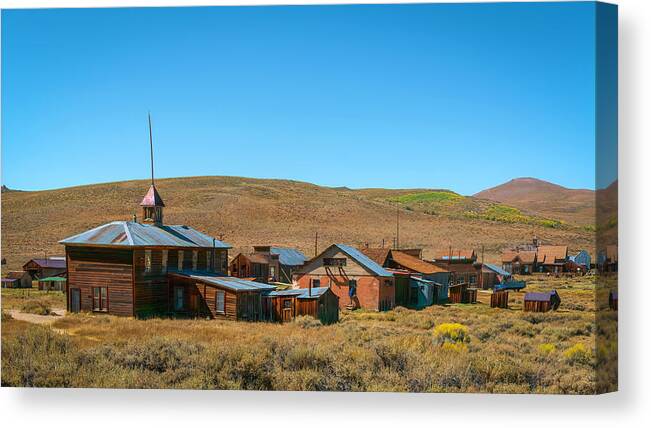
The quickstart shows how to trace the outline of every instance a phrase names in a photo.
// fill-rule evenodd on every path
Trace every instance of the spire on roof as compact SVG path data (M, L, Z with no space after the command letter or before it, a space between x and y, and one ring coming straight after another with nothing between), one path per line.
M148 112L150 150L151 174L151 186L140 204L143 208L143 221L147 223L153 223L157 225L162 225L163 219L163 211L164 203L154 184L154 174L153 151L153 142L151 120L151 116Z

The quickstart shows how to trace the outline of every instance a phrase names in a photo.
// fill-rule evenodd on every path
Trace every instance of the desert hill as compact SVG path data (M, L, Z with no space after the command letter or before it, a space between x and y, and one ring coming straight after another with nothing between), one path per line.
M248 251L252 245L266 243L298 247L309 256L314 255L314 233L319 232L319 250L336 241L361 246L392 245L396 226L396 209L400 212L400 244L406 247L424 247L426 257L447 246L485 248L486 261L496 261L502 248L530 240L533 234L550 243L568 243L572 249L582 248L593 249L592 237L585 227L524 213L517 208L486 200L462 196L448 190L434 189L410 189L404 190L331 188L295 181L212 176L165 179L157 180L157 187L165 203L165 222L169 224L186 224L217 237L221 236L234 247L231 256L242 250ZM17 269L30 257L62 253L63 249L58 240L110 221L131 219L134 213L140 217L139 203L150 185L146 179L75 187L44 191L7 192L2 194L2 256L8 259L7 269Z
M595 215L595 192L587 189L569 189L558 185L534 178L517 178L503 184L480 192L472 196L478 198L503 203L522 210L527 213L540 216L559 219L571 223L586 225L593 224Z

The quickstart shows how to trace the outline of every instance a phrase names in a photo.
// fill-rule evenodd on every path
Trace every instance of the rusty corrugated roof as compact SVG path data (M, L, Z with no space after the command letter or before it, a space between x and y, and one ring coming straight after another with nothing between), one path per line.
M394 262L410 270L423 274L444 273L448 271L443 268L427 262L405 253L396 250L392 250L390 256Z

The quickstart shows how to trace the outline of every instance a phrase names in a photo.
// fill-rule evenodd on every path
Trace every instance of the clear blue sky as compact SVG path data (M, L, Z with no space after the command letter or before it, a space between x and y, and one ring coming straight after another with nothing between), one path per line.
M152 112L157 177L228 175L293 179L331 186L404 188L409 187L448 188L467 195L519 176L533 176L571 187L594 188L595 102L594 5L590 3L507 4L174 8L27 10L2 11L2 182L12 188L33 190L149 177L147 110Z

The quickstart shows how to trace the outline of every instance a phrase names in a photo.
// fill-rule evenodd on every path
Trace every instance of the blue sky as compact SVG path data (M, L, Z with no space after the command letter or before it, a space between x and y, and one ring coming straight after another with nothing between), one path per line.
M2 11L2 182L10 187L31 190L143 178L149 175L147 112L152 111L157 177L220 175L294 179L329 186L408 188L415 187L448 188L467 195L519 176L532 176L576 188L594 188L595 102L594 6L590 3L504 4L411 5L23 10Z

